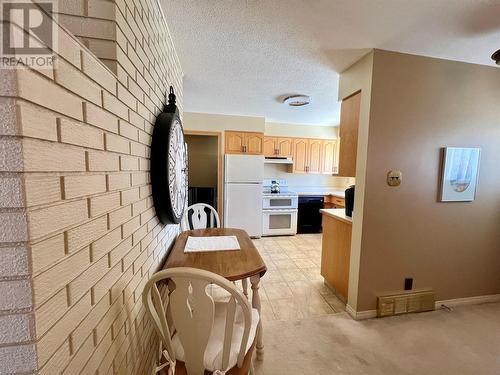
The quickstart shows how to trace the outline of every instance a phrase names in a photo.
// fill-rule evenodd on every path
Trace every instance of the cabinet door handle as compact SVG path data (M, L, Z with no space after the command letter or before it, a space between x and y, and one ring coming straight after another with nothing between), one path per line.
M244 152L247 152L247 146L244 146Z

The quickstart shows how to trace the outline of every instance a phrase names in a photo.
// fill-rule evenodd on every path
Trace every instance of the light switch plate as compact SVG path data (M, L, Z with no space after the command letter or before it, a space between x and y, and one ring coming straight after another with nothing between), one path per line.
M388 172L387 177L387 184L390 186L400 186L402 181L402 172L398 170L392 170Z

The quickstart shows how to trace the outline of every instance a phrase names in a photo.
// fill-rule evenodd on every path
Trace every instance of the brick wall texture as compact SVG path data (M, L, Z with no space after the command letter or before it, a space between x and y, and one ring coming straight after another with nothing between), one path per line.
M141 300L141 292L146 281L162 264L170 246L178 233L178 225L162 226L156 218L152 200L149 170L151 136L156 116L162 108L169 85L174 85L182 115L182 71L164 17L157 0L60 0L58 13L59 45L57 66L49 70L20 69L0 72L0 313L0 374L150 374L157 352L156 334L145 313Z

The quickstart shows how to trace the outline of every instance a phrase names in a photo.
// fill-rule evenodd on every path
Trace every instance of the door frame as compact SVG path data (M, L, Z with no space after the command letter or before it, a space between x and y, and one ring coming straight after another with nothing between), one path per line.
M217 137L218 158L217 179L217 210L221 224L223 221L224 204L223 201L223 193L222 189L223 187L223 183L222 179L223 173L222 167L223 163L222 142L222 132L191 130L185 129L184 131L185 135L189 135L212 136Z

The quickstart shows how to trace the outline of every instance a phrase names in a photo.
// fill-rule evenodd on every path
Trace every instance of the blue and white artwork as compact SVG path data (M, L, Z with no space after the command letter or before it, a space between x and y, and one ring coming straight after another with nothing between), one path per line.
M456 201L473 201L475 198L479 167L481 148L467 148L447 147L444 149L443 168L441 191L441 201L445 202Z

